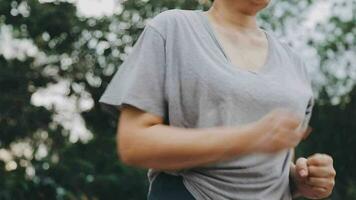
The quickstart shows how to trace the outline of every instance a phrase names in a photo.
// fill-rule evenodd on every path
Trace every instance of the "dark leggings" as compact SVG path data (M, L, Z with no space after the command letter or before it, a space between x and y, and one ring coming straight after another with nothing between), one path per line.
M195 200L195 199L187 189L183 183L183 178L180 176L171 175L163 172L161 172L153 181L151 188L151 191L148 197L148 200Z

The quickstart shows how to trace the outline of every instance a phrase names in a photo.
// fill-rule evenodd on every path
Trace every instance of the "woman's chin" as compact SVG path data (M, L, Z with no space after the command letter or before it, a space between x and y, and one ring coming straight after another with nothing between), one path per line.
M270 0L250 0L251 6L255 7L257 10L260 10L266 7L267 7L270 2Z
M250 5L247 9L246 7L246 14L254 15L258 12L262 10L267 7L270 2L270 0L250 0Z
M253 4L260 5L269 5L267 4L271 1L269 0L250 0Z

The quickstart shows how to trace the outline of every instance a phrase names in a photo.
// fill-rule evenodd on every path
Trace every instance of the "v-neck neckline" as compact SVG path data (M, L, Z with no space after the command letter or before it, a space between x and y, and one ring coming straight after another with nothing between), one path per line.
M267 49L268 49L267 55L263 65L259 67L258 71L252 70L251 70L234 65L231 60L227 54L218 38L212 25L206 14L206 11L200 10L195 10L196 12L201 18L210 35L213 39L216 44L225 58L226 61L232 71L236 73L237 72L248 72L256 75L260 75L267 71L269 69L272 58L272 50L273 52L272 43L271 39L272 40L267 31L262 28L261 28L265 34L267 39L268 45Z

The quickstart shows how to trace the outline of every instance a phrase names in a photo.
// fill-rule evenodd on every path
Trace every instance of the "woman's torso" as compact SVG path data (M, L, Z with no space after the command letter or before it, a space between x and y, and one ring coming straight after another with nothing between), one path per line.
M233 66L227 60L219 44L211 31L201 10L183 10L175 9L162 12L147 23L153 27L165 38L166 65L165 80L165 88L168 105L167 122L172 126L191 128L202 128L220 126L230 126L241 125L255 121L277 107L285 107L290 109L300 116L304 115L308 101L313 95L305 70L300 59L286 45L279 42L273 34L267 32L270 45L268 59L265 65L257 73ZM291 199L289 189L288 179L289 173L289 163L291 159L291 150L286 150L276 154L252 154L233 158L229 160L208 165L169 173L182 176L184 184L196 199L245 199L272 199ZM160 172L150 169L148 173L150 185Z

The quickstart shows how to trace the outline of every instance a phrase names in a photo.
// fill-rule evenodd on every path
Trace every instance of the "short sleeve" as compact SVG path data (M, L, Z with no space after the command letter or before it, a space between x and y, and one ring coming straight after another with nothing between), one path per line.
M166 115L165 80L165 71L166 67L165 58L165 40L159 32L148 24L147 24L137 40L128 56L119 67L100 98L99 101L104 107L109 108L121 109L123 104L128 104L136 107L144 111L163 117Z

